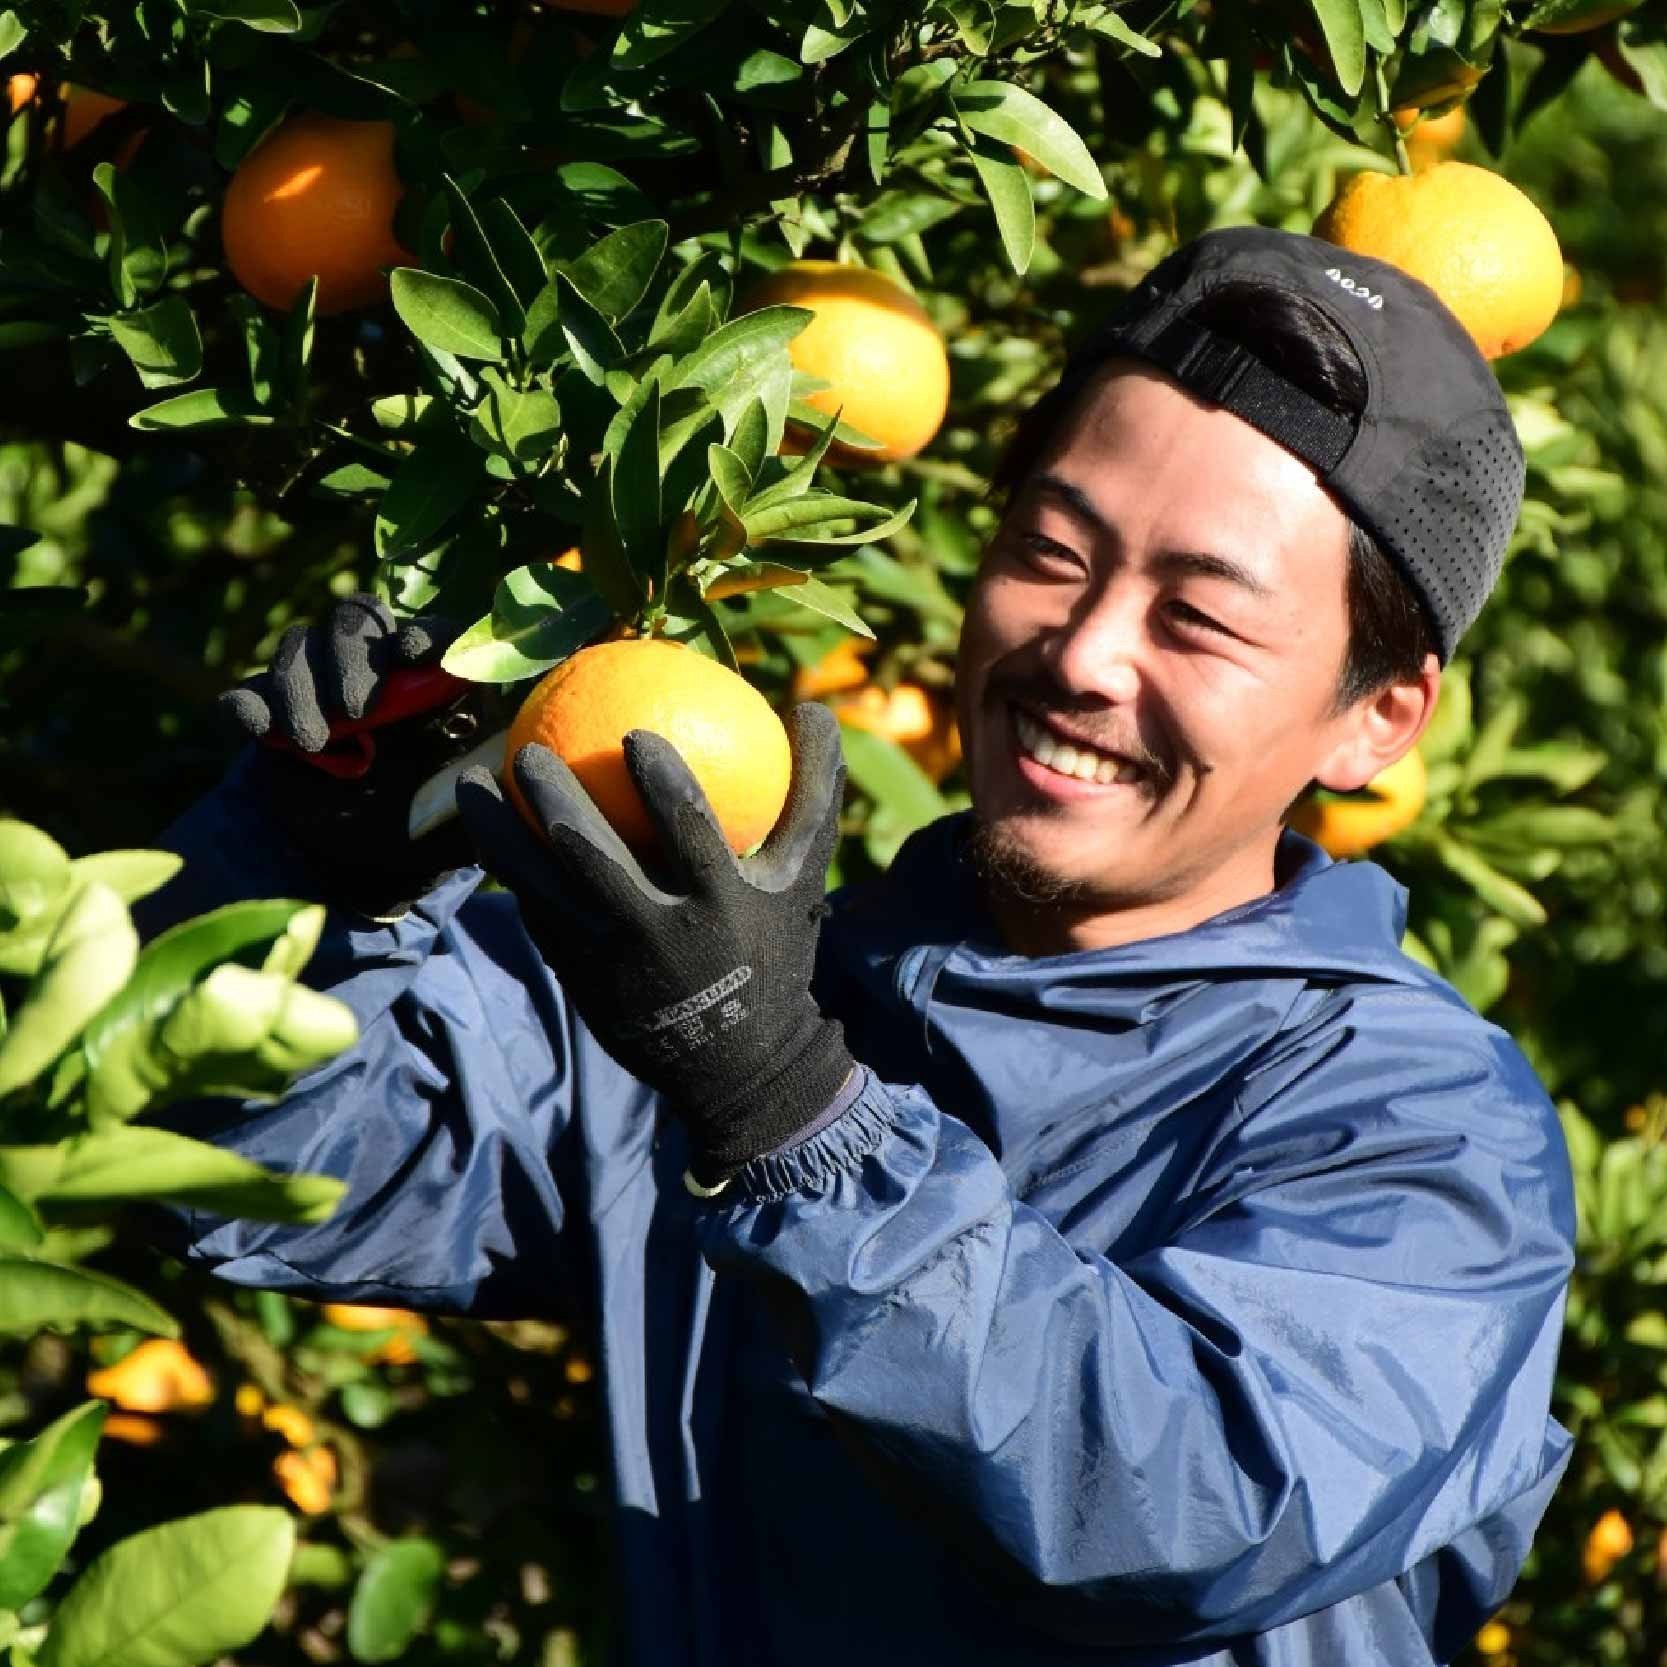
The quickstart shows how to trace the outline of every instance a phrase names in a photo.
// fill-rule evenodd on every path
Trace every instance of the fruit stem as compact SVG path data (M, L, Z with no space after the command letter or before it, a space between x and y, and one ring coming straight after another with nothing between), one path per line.
M1404 135L1395 119L1390 104L1390 95L1382 53L1373 53L1379 120L1385 125L1391 137L1399 173L1410 176L1414 172Z

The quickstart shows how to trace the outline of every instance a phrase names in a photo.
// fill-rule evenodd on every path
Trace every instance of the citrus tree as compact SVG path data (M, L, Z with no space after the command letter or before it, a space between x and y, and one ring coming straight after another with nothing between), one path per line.
M293 0L130 0L93 6L18 3L0 15L9 120L0 190L0 341L10 394L0 455L0 804L83 853L142 844L225 767L212 698L269 656L282 628L356 589L465 623L447 670L520 698L587 643L672 641L742 674L772 704L823 698L839 709L852 782L837 877L882 867L911 829L965 801L948 701L963 596L996 513L988 483L1008 424L1129 286L1180 238L1248 219L1371 246L1412 198L1434 205L1420 248L1450 256L1481 230L1508 282L1482 281L1483 316L1529 459L1529 504L1499 594L1466 644L1420 752L1363 795L1313 799L1296 817L1337 854L1373 853L1412 885L1410 948L1513 1029L1567 1110L1584 1212L1561 1413L1583 1439L1524 1586L1478 1646L1497 1660L1640 1659L1667 1644L1648 1598L1667 1501L1657 1060L1643 1040L1667 990L1667 846L1652 784L1667 760L1661 626L1667 611L1667 338L1650 310L1667 272L1667 28L1656 7L1605 0L727 0L294 5ZM70 1555L147 1526L161 1480L192 1509L284 1497L308 1523L261 1659L603 1659L607 1638L592 1523L602 1491L584 1340L544 1324L481 1328L209 1290L120 1234L89 1249L101 1267L165 1289L186 1319L183 1355L148 1352L135 1324L84 1342L20 1333L0 1414L28 1431L89 1381L127 1421L109 1460L126 1476ZM27 1653L74 1571L13 1605ZM464 1395L503 1411L459 1443L450 1414ZM1569 268L1515 193L1483 212L1508 177L1548 216Z

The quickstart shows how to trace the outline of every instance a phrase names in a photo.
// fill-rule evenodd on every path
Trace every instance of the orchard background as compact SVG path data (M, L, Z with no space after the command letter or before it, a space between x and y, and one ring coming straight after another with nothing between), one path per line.
M1568 262L1561 315L1535 345L1498 363L1529 459L1528 501L1502 584L1450 673L1405 825L1371 854L1412 886L1412 948L1519 1039L1563 1108L1580 1187L1582 1241L1556 1408L1579 1444L1518 1591L1476 1645L1494 1663L1667 1662L1667 800L1667 24L1660 7L1599 0L683 0L295 5L292 0L21 0L0 15L5 132L0 222L0 817L0 1272L0 1649L17 1666L70 1667L146 1646L150 1661L602 1663L607 1650L603 1467L587 1341L547 1322L484 1325L314 1306L214 1285L155 1255L144 1209L162 1199L300 1220L331 1207L330 1183L249 1173L145 1127L143 1111L193 1092L268 1093L345 1042L341 1015L299 986L319 912L279 903L208 921L139 959L125 908L169 870L143 848L227 766L213 698L269 657L282 628L356 589L475 622L467 671L516 692L617 613L735 663L778 704L811 693L843 703L852 780L839 874L884 864L910 828L964 801L945 711L962 598L993 515L986 483L1008 425L1121 293L1180 239L1251 220L1305 231L1349 172L1397 166L1394 110L1423 110L1407 160L1438 146L1509 176L1549 214ZM919 456L877 464L846 432L810 482L765 459L815 388L788 365L795 315L739 311L763 277L802 257L871 266L915 292L948 346L949 417ZM272 208L224 208L233 173L278 124L295 117L384 124L363 177L399 201L382 281L296 295L291 265L321 258Z

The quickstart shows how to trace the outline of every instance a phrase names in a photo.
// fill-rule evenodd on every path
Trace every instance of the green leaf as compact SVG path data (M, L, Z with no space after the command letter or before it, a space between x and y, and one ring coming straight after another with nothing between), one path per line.
M0 932L37 916L65 895L72 875L72 862L61 846L46 833L28 823L10 818L0 818ZM17 970L0 964L0 970Z
M1024 170L1007 149L982 135L976 135L967 148L996 218L998 231L1010 264L1015 272L1022 273L1028 269L1035 247L1035 220L1033 200Z
M120 1541L96 1559L64 1597L37 1655L38 1667L199 1667L250 1643L266 1624L282 1592L295 1542L295 1523L286 1511L270 1507L232 1506L171 1522Z
M24 25L13 10L0 11L0 60L15 52L27 37L28 31Z
M624 348L607 320L573 284L564 271L552 281L559 295L559 327L576 364L583 375L596 386L602 386L608 371L625 357Z
M302 15L291 0L187 0L188 10L197 15L238 22L257 32L277 34L298 33L302 27Z
M145 309L110 316L108 323L112 336L131 360L145 388L157 388L191 380L202 372L203 346L196 320L184 296L169 295Z
M467 283L415 268L398 267L391 274L391 298L401 319L418 339L458 357L498 361L503 357L502 331L499 314L489 298Z
M385 1544L372 1555L354 1590L348 1613L347 1644L355 1660L368 1663L391 1661L401 1656L423 1627L432 1608L444 1569L444 1556L438 1544L422 1538L405 1538Z
M454 257L464 272L484 286L485 293L495 310L498 334L519 337L526 325L522 302L465 195L449 175L442 174L441 178L450 210L450 222L455 240ZM495 353L473 355L479 357L497 357ZM448 346L443 341L434 345Z
M310 363L315 334L318 282L317 275L306 278L283 323L280 360L283 381L281 395L296 411L302 408L310 383Z
M61 1169L36 1200L42 1205L103 1204L142 1199L189 1207L228 1217L309 1225L327 1220L345 1190L345 1184L323 1175L278 1176L231 1152L152 1126L123 1126L77 1137L65 1144Z
M750 543L757 544L777 539L839 544L862 544L881 541L901 529L912 518L914 503L888 514L883 506L814 491L803 496L774 502L756 512L750 505L743 519ZM819 531L828 524L867 519L871 523L854 531L831 534Z
M1161 58L1163 49L1158 44L1136 30L1124 20L1114 7L1108 6L1088 23L1094 32L1103 34L1139 55L1152 59Z
M101 1401L88 1401L60 1417L34 1437L0 1452L0 1609L18 1610L43 1590L60 1567L81 1524L83 1501L92 1478L95 1453L107 1409Z
M946 814L948 805L931 781L900 746L886 738L842 721L841 742L850 778L862 792L887 809L909 832Z
M954 112L968 129L1021 149L1056 176L1097 201L1107 198L1106 183L1090 152L1072 127L1043 101L1019 87L997 81L981 80L969 83L953 95Z
M661 526L660 465L661 400L659 384L651 381L645 384L641 401L619 447L610 478L613 515L619 541L648 598L663 599L666 582L667 554Z
M176 396L136 412L129 419L130 427L144 431L268 425L274 421L250 396L225 390L207 388Z
M248 295L230 297L227 304L243 338L252 398L258 406L265 407L272 405L277 392L282 371L279 337L264 309Z
M611 55L612 64L623 69L641 68L663 57L702 30L728 7L729 0L642 0L625 18Z
M454 515L476 498L481 486L484 460L478 448L461 437L446 430L422 441L401 465L378 508L374 530L374 546L378 556L388 559L414 554L429 546Z
M47 1069L128 981L138 955L138 939L124 904L110 887L93 880L77 889L46 945L41 969L0 1044L0 1096L19 1088Z
M842 625L848 630L871 640L875 634L853 609L842 593L815 578L806 578L802 583L796 584L785 593L789 600Z
M133 309L141 295L155 294L165 282L168 266L167 245L145 191L110 162L100 162L93 170L93 180L106 203L111 224L107 257L112 288L122 309Z
M81 1268L63 1266L13 1252L0 1252L0 1336L26 1337L42 1329L64 1331L83 1326L98 1329L130 1328L169 1337L178 1336L178 1324L145 1294L109 1276Z
M711 478L725 504L738 519L751 491L751 474L746 465L736 453L725 446L714 444L708 446L708 464Z
M616 324L638 307L663 259L669 234L665 220L648 220L618 229L599 240L579 258L562 266L571 284L611 323Z
M473 682L510 683L540 675L601 634L613 618L608 606L583 575L543 562L520 567L500 581L492 612L455 640L441 661L446 669Z
M482 398L471 419L470 432L476 443L516 464L531 464L547 456L556 448L561 436L561 410L554 396L540 387L522 391L510 386L494 368L482 371Z
M1469 885L1483 903L1518 926L1543 926L1547 918L1544 908L1529 892L1499 872L1477 853L1438 830L1434 840L1436 854L1442 865Z
M1364 83L1366 68L1366 38L1359 0L1308 0L1319 24L1332 60L1337 80L1343 91L1351 97L1359 93Z
M11 1191L0 1186L0 1249L33 1250L41 1244L43 1237L42 1227L31 1208Z

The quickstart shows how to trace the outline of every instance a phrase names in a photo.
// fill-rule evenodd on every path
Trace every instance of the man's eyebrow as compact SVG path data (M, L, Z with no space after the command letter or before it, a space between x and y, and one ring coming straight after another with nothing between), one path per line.
M1228 557L1206 552L1173 551L1155 558L1153 565L1166 575L1220 580L1237 586L1261 601L1271 598L1274 592L1245 565ZM1032 490L1040 496L1055 501L1101 536L1115 537L1114 531L1081 489L1057 476L1043 473L1032 481Z

